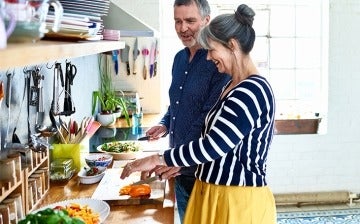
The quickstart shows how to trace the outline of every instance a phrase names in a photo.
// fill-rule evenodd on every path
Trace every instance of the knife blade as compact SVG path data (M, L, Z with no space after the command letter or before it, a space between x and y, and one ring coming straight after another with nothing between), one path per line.
M154 69L155 55L156 53L155 44L152 44L150 52L150 64L149 73L151 79L153 77Z
M143 136L145 137L141 137L136 140L140 141L146 141L150 140L150 136Z
M127 63L126 64L127 75L130 75L130 71L129 58L129 52L130 46L127 44L126 44L124 49L121 49L121 60L123 63Z
M132 186L135 185L148 184L154 181L159 180L160 180L160 176L155 176L147 178L146 179L135 182L131 184Z
M153 73L154 71L153 77L155 77L157 73L157 49L158 43L156 39L155 46L154 59L154 63L153 70L154 68Z
M137 58L140 53L139 49L138 48L138 40L136 37L135 40L133 51L133 74L135 75L137 71L135 70L137 70L136 66L136 62Z

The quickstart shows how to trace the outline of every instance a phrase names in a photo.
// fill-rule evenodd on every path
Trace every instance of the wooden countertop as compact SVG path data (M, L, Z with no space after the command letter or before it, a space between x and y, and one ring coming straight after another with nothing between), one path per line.
M174 202L173 181L169 180L165 192L165 199L163 204L130 205L110 205L110 214L106 220L106 224L124 223L128 224L151 223L155 223L170 224L174 223ZM48 192L35 209L57 202L70 199L83 198L90 198L95 190L98 184L86 185L80 183L77 176L74 176L70 181L65 184L56 183L52 183Z
M106 224L118 223L133 224L145 223L154 224L152 223L170 224L174 224L174 203L175 199L174 192L174 185L173 180L169 180L166 185L165 194L165 199L163 204L128 205L110 205L110 214L106 220ZM58 183L51 183L50 188L48 192L35 209L60 201L79 198L90 198L98 185L98 183L96 184L88 185L80 184L78 177L74 176L70 181L64 184ZM156 124L160 120L161 116L158 114L153 114L149 115L144 115L143 126L151 126ZM127 127L125 119L118 119L115 127Z

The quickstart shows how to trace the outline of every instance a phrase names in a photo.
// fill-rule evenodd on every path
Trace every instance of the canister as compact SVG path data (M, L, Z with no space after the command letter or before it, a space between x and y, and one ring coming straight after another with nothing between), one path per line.
M18 220L17 215L17 207L15 199L11 198L6 198L8 199L3 200L1 203L5 205L9 208L9 213L10 223L13 224L17 224Z
M45 174L43 170L39 169L35 171L34 174L35 175L40 175L41 179L41 187L42 185L41 191L41 195L44 195L45 193Z
M50 180L49 167L43 167L38 169L42 171L44 175L44 179L45 185L44 190L45 192L49 189L50 185Z
M34 200L33 191L33 187L29 184L27 191L28 199L28 207L30 211L34 205Z
M10 211L8 206L6 205L0 204L0 213L2 216L3 224L10 224Z
M39 201L42 196L42 193L43 189L42 191L43 185L43 179L41 174L37 174L33 173L35 174L30 175L30 178L32 178L36 180L36 187L37 197Z
M14 193L16 194L11 194L9 197L14 199L16 203L17 212L17 216L18 220L20 220L24 218L24 211L23 206L22 195L19 193Z
M33 198L33 204L34 204L38 201L37 192L37 186L36 179L32 178L29 178L28 181L29 186L31 186L31 190Z

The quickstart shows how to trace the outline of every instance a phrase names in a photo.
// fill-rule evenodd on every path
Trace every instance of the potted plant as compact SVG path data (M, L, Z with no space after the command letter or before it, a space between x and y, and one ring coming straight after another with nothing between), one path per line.
M127 100L123 97L117 95L112 82L111 75L111 71L109 68L107 61L105 61L105 65L103 65L102 60L102 56L100 56L99 59L100 83L100 89L97 91L93 91L92 100L92 114L96 113L96 109L99 101L100 108L100 112L97 114L97 118L100 123L105 126L110 126L114 124L117 117L119 117L123 114L127 122L128 126L130 126L130 121L127 106Z

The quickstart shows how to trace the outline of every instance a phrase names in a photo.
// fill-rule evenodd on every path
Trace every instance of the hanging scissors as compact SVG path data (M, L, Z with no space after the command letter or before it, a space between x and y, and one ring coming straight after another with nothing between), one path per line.
M66 61L65 83L65 90L64 105L64 109L62 113L63 115L68 116L74 113L75 113L75 108L72 104L71 93L71 85L73 85L73 81L77 73L77 67L69 62Z

